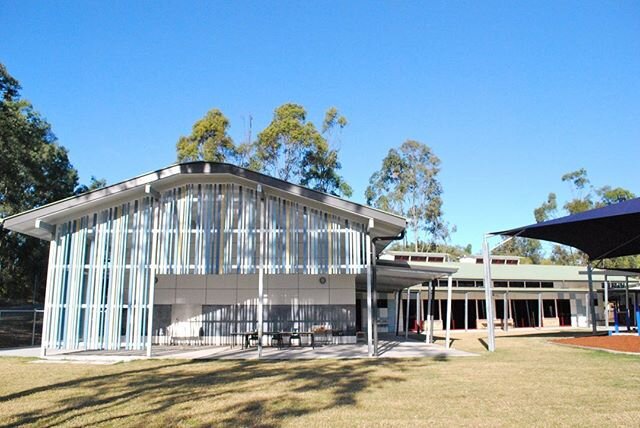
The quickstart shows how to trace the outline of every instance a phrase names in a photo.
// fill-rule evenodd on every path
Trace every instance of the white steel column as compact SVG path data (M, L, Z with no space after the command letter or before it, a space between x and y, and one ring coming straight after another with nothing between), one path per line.
M259 244L258 242L259 262L258 289L257 322L258 348L258 358L261 358L262 354L263 326L263 315L264 293L264 266L265 262L264 251L264 236L265 218L264 214L265 210L265 197L261 185L257 185L257 190L259 202Z
M420 308L421 294L420 289L417 290L416 299L416 333L419 333L420 327L419 320L420 322Z
M435 288L436 284L430 282L431 284L431 290L430 301L431 299L430 308L431 316L429 322L429 331L430 335L429 339L429 343L434 343L434 318L433 305L435 301Z
M153 205L153 216L151 221L152 243L151 255L149 259L150 269L149 296L147 304L147 356L149 359L152 355L153 319L156 278L158 262L158 249L157 249L160 231L160 212L161 200L159 199L152 198L151 202Z
M507 303L507 293L506 290L503 296L503 321L502 319L503 324L502 328L506 333L507 329L508 322Z
M468 315L468 292L465 292L465 319L464 323L465 332L469 331L468 330L468 320L469 322Z
M41 338L41 357L45 357L47 347L49 344L49 323L51 323L51 319L53 288L60 286L54 281L56 265L56 254L57 244L56 235L55 233L52 240L50 243L48 268L45 295L45 300Z
M366 239L366 253L367 275L367 337L368 357L374 357L373 334L373 307L372 309L373 301L373 276L371 254L371 236L367 232ZM369 225L370 230L373 226L373 220L370 220Z
M495 341L494 322L493 301L490 254L488 243L488 235L485 235L483 239L483 254L484 276L485 297L486 307L487 328L488 338L488 349L491 353L495 351Z
M539 312L538 317L538 328L542 328L543 326L543 306L542 293L539 293L538 296L538 308Z
M587 266L588 278L589 291L589 295L588 299L589 299L588 305L590 310L591 321L592 325L592 332L594 335L597 334L597 321L595 308L594 301L593 278L592 272L593 268L590 261Z
M445 348L448 349L450 348L450 331L451 327L452 309L452 276L450 273L448 277L447 294L447 312L446 327Z
M407 299L405 318L405 340L408 340L409 322L410 306L411 288L407 288Z
M511 310L510 305L509 292L508 287L505 293L505 301L504 305L505 305L504 309L505 315L505 320L504 331L508 333L509 323L510 314Z
M425 342L427 343L431 343L432 329L431 321L432 315L432 302L431 293L432 281L429 281L428 285L427 300L427 309L426 326L427 328Z
M378 322L379 316L378 305L377 282L376 259L376 255L375 244L372 242L369 248L371 253L370 260L371 258L372 282L372 316L373 338L373 353L376 358L378 355Z

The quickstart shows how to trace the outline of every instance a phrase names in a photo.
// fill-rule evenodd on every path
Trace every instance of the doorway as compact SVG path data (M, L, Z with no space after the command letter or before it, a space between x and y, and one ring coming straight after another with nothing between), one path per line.
M539 309L537 300L512 300L512 318L513 318L515 327L539 327Z

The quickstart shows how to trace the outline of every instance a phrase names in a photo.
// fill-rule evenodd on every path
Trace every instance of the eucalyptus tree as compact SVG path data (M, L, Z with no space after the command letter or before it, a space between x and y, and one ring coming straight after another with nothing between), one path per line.
M291 103L286 103L275 109L273 118L266 128L259 133L255 145L255 154L249 163L253 167L262 172L287 181L303 185L319 191L340 196L350 196L353 191L338 172L342 168L338 158L338 148L332 148L327 137L337 127L341 129L347 124L347 120L334 108L330 108L325 115L321 133L313 123L307 120L307 113L302 105Z
M338 171L342 168L339 159L339 133L347 124L347 120L334 106L326 111L321 133L312 122L307 120L307 113L302 105L287 102L275 109L272 120L258 135L256 140L252 141L252 117L249 117L249 130L246 139L237 145L228 134L230 122L219 109L213 109L194 124L191 135L180 137L176 144L178 162L199 160L230 163L320 191L339 196L351 196L352 190Z
M561 215L575 214L588 210L609 205L631 199L636 197L631 191L620 187L612 187L608 185L598 188L592 185L585 168L581 168L575 171L568 172L561 177L561 181L569 184L571 197L562 206L563 211L559 212L556 194L552 192L548 194L547 200L534 210L534 216L537 222L549 220ZM586 254L567 246L555 244L552 248L549 259L553 264L576 265L586 264L588 260ZM623 257L603 262L609 267L640 267L640 256L631 257Z
M427 145L414 140L407 140L399 148L390 150L382 162L381 168L370 177L369 184L365 192L367 204L408 217L409 227L413 234L414 248L417 252L421 234L426 234L427 240L433 242L444 240L449 236L449 227L443 218L442 205L442 197L443 189L438 177L440 170L440 160Z
M188 136L181 136L178 141L176 146L177 150L177 157L179 162L188 161L196 161L200 160L216 162L226 162L233 161L237 153L237 149L234 144L233 139L228 135L229 121L223 113L218 109L212 109L201 119L195 122L192 128L192 133Z
M3 64L0 64L0 154L0 219L72 195L78 184L78 174L69 162L67 150L58 144L49 124L39 114L28 101L20 97L20 86L17 80L11 76ZM32 295L32 289L38 288L38 294L43 293L46 276L48 244L40 240L0 229L0 298L23 300Z

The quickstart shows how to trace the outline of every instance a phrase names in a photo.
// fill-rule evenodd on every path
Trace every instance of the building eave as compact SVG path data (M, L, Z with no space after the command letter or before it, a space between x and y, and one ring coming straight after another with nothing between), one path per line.
M57 201L2 219L3 227L7 229L43 239L49 239L49 233L45 230L36 228L36 221L59 217L70 211L89 211L94 208L128 197L137 197L143 193L146 185L159 185L183 177L210 176L214 175L235 177L262 185L266 190L271 189L327 206L335 210L344 212L365 219L373 219L372 237L400 233L406 226L406 219L400 216L297 185L263 174L229 164L208 162L190 162L176 164L154 171L99 189ZM380 250L388 243L381 243Z

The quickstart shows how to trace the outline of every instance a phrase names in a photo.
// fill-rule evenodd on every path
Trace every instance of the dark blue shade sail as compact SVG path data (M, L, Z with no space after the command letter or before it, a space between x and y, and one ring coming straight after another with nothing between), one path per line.
M556 242L574 247L584 252L593 260L640 254L640 197L630 200L580 213L526 226L493 233L498 235L517 236Z

